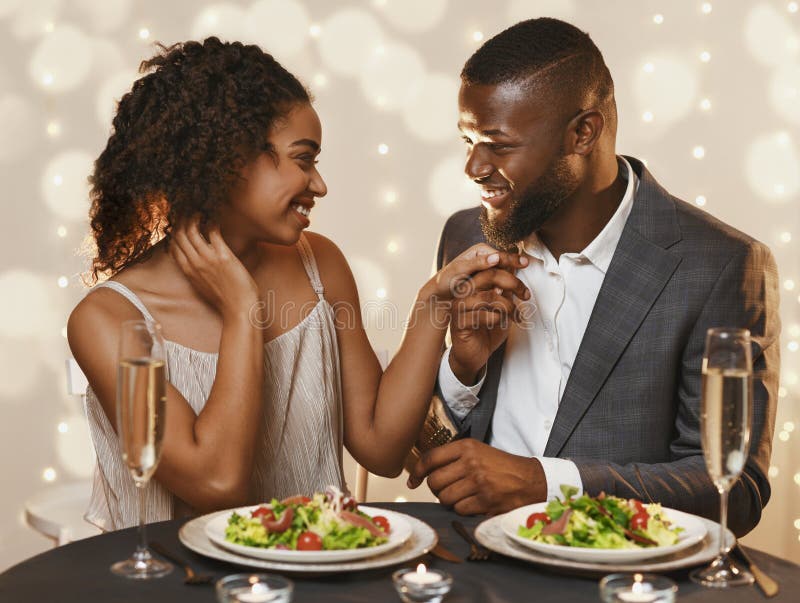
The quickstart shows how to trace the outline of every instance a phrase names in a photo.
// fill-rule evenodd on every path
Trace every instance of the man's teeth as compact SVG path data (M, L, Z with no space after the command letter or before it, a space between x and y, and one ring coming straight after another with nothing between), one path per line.
M291 204L292 209L293 209L304 216L309 216L311 210L308 208L304 206L295 203Z
M502 189L492 189L490 190L484 189L480 192L483 199L489 199L505 194L509 189L506 188Z

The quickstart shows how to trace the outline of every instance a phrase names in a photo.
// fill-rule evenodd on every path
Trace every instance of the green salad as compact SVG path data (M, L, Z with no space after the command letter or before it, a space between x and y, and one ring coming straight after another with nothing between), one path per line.
M323 493L315 493L312 497L296 496L280 501L276 499L255 509L247 516L234 512L229 519L225 534L226 541L236 544L253 547L308 551L353 549L376 546L387 542L391 529L388 520L382 516L371 517L358 509L355 500L345 496L337 489L330 489Z
M646 504L636 499L625 499L603 493L596 497L585 495L575 498L576 488L568 486L560 486L564 499L549 501L544 512L530 514L525 525L518 528L518 536L542 543L577 547L610 549L641 548L672 545L676 543L683 528L673 526L664 515L660 503Z

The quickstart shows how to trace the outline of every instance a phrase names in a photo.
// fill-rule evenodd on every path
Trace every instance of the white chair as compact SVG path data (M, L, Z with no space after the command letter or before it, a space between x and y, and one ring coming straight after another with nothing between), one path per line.
M87 507L91 493L91 480L87 479L47 486L26 500L24 514L26 522L30 527L53 541L56 547L72 541L100 534L101 530L84 520L83 515ZM67 359L66 364L67 390L70 395L79 396L83 403L88 382L77 363L74 359Z

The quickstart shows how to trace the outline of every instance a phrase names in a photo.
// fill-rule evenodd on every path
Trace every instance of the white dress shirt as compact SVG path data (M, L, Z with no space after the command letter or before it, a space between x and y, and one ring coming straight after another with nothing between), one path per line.
M618 158L623 177L627 176L627 188L617 210L596 238L581 253L564 253L557 261L535 233L520 244L530 261L528 266L517 271L517 276L533 293L525 308L526 322L511 325L505 349L490 437L492 446L512 454L538 458L542 465L547 483L547 501L560 495L560 485L573 485L583 491L581 478L576 465L570 460L542 456L570 373L599 291L631 210L638 180L629 163L622 156ZM466 386L457 379L449 367L449 347L443 355L439 372L439 384L446 403L457 417L463 419L479 401L477 396L484 382L483 378L474 386Z

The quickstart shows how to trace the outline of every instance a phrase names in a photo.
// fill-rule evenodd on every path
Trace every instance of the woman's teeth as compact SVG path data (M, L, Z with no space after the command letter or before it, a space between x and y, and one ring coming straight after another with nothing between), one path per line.
M310 209L304 206L295 203L291 204L291 206L292 210L293 209L302 215L308 217L310 213Z

